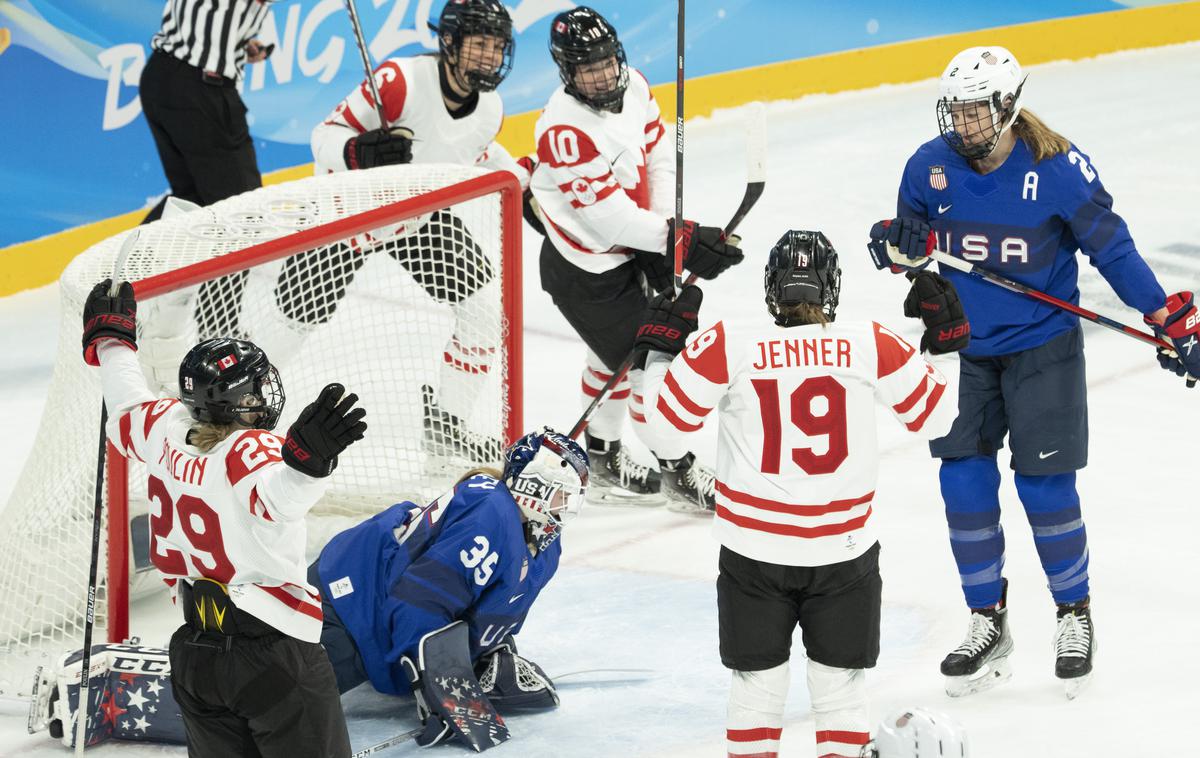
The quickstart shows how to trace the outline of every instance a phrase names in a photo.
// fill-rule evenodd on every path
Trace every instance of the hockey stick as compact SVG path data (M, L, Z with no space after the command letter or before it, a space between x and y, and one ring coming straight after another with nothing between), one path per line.
M971 275L995 285L1053 306L1115 331L1163 349L1174 351L1174 345L1158 337L1055 297L938 250L934 250L931 254L932 258L941 264Z
M419 735L423 730L422 726L394 736L388 739L376 744L353 753L351 758L364 758L386 749L403 743Z
M387 129L387 122L383 105L370 61L357 10L355 0L344 0L350 18L354 33L356 45L360 54L361 60L365 73L366 81L369 86L380 121L380 129Z
M766 171L765 164L766 158L765 109L761 102L751 103L747 115L747 183L742 200L730 221L724 228L726 238L732 235L761 196L765 187ZM628 372L637 358L637 351L631 351L571 428L569 435L572 439L578 438L598 409ZM687 279L684 286L694 283L697 277L693 272Z
M85 748L87 716L90 709L89 694L91 648L95 617L95 607L99 552L102 527L103 491L107 439L106 435L107 409L102 397L94 499L92 537L81 668L81 678L78 704L76 710L76 722L74 751L76 756L82 756ZM136 244L141 231L135 226L122 243L115 263L109 292L111 296L117 296L121 282L120 278L126 260Z
M672 248L673 252L674 286L676 294L684 287L682 238L683 218L684 164L684 98L685 76L685 0L677 0L677 21L676 112L675 201Z

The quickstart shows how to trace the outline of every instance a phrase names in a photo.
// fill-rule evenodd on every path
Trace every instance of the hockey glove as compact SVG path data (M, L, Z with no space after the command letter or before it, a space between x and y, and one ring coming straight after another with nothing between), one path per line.
M110 295L111 279L106 279L94 287L85 302L83 313L84 325L82 343L84 360L90 366L100 366L96 348L99 341L105 339L117 339L136 351L136 314L137 306L132 285L125 281L120 284L117 295Z
M498 712L505 714L520 710L553 708L559 705L560 699L553 683L539 665L517 654L515 641L510 634L494 647L483 654L475 664L475 674L479 681L481 689Z
M355 441L362 439L367 426L363 419L366 410L359 408L351 409L359 397L352 393L343 397L345 390L342 385L334 383L326 386L315 401L305 408L290 428L281 451L284 462L301 473L317 478L328 476L337 466L337 456Z
M970 339L970 325L953 284L947 279L933 272L924 271L910 275L912 285L904 303L904 315L911 318L920 318L926 328L920 343L920 349L936 355L959 351L968 346Z
M936 246L936 238L928 223L916 219L906 218L897 218L878 222L871 228L868 249L875 264L878 269L890 268L893 273L899 273L904 270L919 270L928 265L932 253Z
M698 328L698 313L704 295L698 286L690 285L684 287L677 297L672 299L666 294L659 294L651 300L643 317L643 322L638 330L634 348L639 351L657 350L675 356L684 348L688 336Z
M412 145L413 131L403 127L393 127L389 129L377 129L365 132L349 139L345 144L343 153L345 162L349 169L364 169L387 165L406 164L412 161Z
M1161 367L1186 378L1186 385L1190 388L1194 387L1200 377L1200 313L1195 306L1193 293L1184 291L1169 296L1166 305L1168 313L1162 326L1145 317L1146 323L1152 327L1159 336L1172 342L1176 350L1158 349L1158 359Z
M702 226L693 221L684 220L682 230L684 267L701 279L713 280L730 267L741 262L744 256L738 245L740 239L735 236L726 239L724 231L718 227ZM674 219L669 219L668 224L667 249L669 254L674 248L675 232Z

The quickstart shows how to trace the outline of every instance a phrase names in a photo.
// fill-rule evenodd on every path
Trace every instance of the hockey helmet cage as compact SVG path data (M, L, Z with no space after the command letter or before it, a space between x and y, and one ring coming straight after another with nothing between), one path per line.
M452 61L461 69L459 75L472 90L486 92L494 91L511 71L514 51L513 24L507 8L498 0L449 0L443 8L437 25L429 24L430 29L438 34L439 52L447 62ZM503 43L499 62L495 64L490 61L474 56L463 57L463 39L469 36L488 36L496 38Z
M549 547L560 535L563 521L577 514L582 506L588 482L588 456L581 446L570 438L551 429L545 429L525 435L506 450L503 480L525 518L526 541L534 554Z
M286 398L278 373L262 349L250 342L231 338L213 338L199 343L188 352L181 363L179 371L180 399L197 421L221 425L237 423L252 428L271 430L277 424Z
M598 12L586 6L580 6L556 16L551 25L550 52L558 68L566 93L583 103L597 110L619 111L629 82L629 72L624 49L613 26Z
M960 155L969 160L979 160L991 155L1004 132L1012 126L1021 110L1020 98L1025 76L1014 55L1005 48L997 46L968 48L953 57L941 77L937 111L940 134L945 142Z
M836 251L825 235L819 231L790 230L783 235L770 252L764 273L764 289L769 312L776 317L776 323L782 326L793 326L798 324L780 313L788 306L807 304L819 306L829 321L834 320L840 296L841 272Z
M867 754L877 758L969 758L970 753L966 732L956 720L946 714L919 707L901 709L890 714L879 726L876 733L873 752Z

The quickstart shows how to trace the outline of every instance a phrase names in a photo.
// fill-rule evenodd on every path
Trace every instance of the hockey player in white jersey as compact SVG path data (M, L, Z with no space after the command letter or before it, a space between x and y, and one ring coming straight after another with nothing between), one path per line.
M525 188L529 175L496 140L504 115L500 96L495 91L511 68L513 50L512 21L500 0L451 0L444 6L437 27L439 54L387 59L373 73L387 123L380 123L380 114L366 81L349 93L312 132L311 143L317 174L412 163L446 163L511 171ZM484 439L461 426L484 386L494 358L494 318L483 318L484 309L498 299L492 291L498 284L491 262L472 238L472 231L450 210L441 210L402 226L357 237L348 242L288 258L279 276L275 293L279 310L287 320L286 333L300 340L307 331L330 320L368 253L385 253L400 263L435 302L448 304L455 315L455 328L444 350L438 388L424 386L427 452L440 456L460 455L470 461L498 464L502 453L501 440Z
M306 576L304 516L323 494L341 452L365 433L364 410L352 408L358 398L332 383L301 413L284 438L272 434L285 400L278 374L261 349L249 342L221 337L196 344L180 364L180 397L156 397L149 391L136 356L136 305L133 288L126 282L111 296L107 279L92 290L84 306L84 361L100 368L104 399L111 414L105 433L121 454L145 465L150 503L150 555L186 620L170 641L171 683L183 715L191 756L270 755L349 756L349 743L332 668L319 643L322 626L321 600Z
M774 320L721 321L685 342L686 335L696 328L701 291L687 286L675 301L656 297L639 332L638 348L650 350L646 371L648 422L676 447L666 454L681 454L712 409L719 407L714 535L721 544L717 589L721 662L733 672L728 711L728 756L777 755L788 686L791 635L798 624L808 656L807 675L816 729L816 756L857 757L869 739L865 670L875 665L879 650L881 586L878 564L879 547L871 520L878 465L876 403L883 405L909 430L925 440L943 435L956 417L957 356L937 357L941 369L893 332L874 321L834 322L842 280L836 252L820 231L788 231L771 250L764 277L767 307ZM953 352L966 346L970 330L952 287L940 277L925 298L914 284L905 313L924 314L927 330L923 343L934 353Z
M642 73L630 69L615 29L597 12L582 6L558 15L551 23L550 49L563 83L552 95L536 125L537 163L529 187L540 208L546 235L540 258L541 285L589 349L582 380L582 405L589 405L629 353L647 301L643 276L658 290L669 287L673 244L674 155L655 100ZM592 464L592 498L604 502L659 504L665 501L659 472L633 461L620 443L626 407L638 435L657 456L658 444L646 427L639 368L619 384L591 421L585 439ZM722 229L685 222L685 268L704 279L712 279L743 258L735 239L726 241ZM668 492L686 502L710 496L711 473L694 466L694 457L686 451L669 460L659 454L660 467L668 473Z

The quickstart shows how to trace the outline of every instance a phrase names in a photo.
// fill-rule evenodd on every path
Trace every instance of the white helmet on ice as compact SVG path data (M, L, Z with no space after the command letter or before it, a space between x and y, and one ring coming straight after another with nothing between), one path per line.
M941 136L953 149L965 158L975 160L985 158L992 153L1002 134L1011 127L1021 109L1020 97L1025 77L1014 55L1002 46L971 47L959 53L950 61L940 80L940 96L937 109Z
M958 722L945 714L923 708L915 707L901 709L888 716L879 726L874 741L873 758L969 758L969 750L966 733Z

